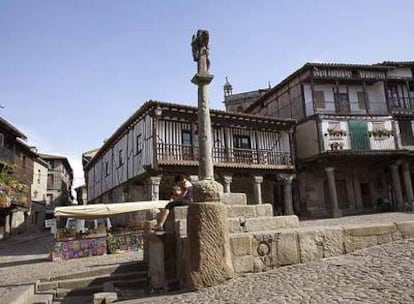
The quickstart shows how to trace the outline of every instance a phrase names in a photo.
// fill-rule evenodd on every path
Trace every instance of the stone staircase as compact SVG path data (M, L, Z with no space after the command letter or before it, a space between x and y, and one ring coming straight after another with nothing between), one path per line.
M56 304L60 303L69 304L81 304L94 303L94 294L101 293L103 297L110 296L115 296L119 300L125 300L138 297L143 296L148 286L148 277L147 265L142 262L130 262L117 267L111 266L85 272L54 277L49 280L42 280L38 281L35 287L35 293L32 300L25 303L48 304Z

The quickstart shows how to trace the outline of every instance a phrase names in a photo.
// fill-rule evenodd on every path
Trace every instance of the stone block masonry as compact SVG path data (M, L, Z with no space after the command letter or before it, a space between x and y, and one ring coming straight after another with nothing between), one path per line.
M271 231L259 231L230 234L230 244L234 271L239 274L253 272L259 272L282 266L308 262L353 252L357 250L392 242L397 240L414 238L414 221L404 221L400 222L383 224L366 224L334 226L304 227L296 228L282 229Z

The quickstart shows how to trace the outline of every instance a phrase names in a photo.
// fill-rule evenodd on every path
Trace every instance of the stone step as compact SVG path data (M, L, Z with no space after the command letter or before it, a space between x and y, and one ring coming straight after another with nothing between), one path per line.
M30 303L30 301L34 293L35 288L34 284L31 284L27 285L13 286L1 288L0 287L1 295L0 303L15 304L21 304Z
M109 266L101 267L87 271L83 272L74 273L52 277L47 279L41 279L41 282L46 281L56 281L70 279L90 277L113 274L118 274L131 272L138 271L145 271L148 269L148 265L144 262L127 262L129 263L118 264Z
M241 233L263 231L272 231L287 228L295 228L299 227L299 220L297 216L293 215L287 216L265 217L247 218L243 217L237 218L228 218L229 228L229 232L232 234L237 233Z
M90 295L86 296L70 296L63 298L56 298L52 304L89 304L93 303L93 295Z
M121 280L124 281L141 279L146 281L147 277L147 271L139 271L135 272L132 272L116 274L109 274L102 276L83 277L74 279L70 279L49 281L44 281L38 282L37 287L37 291L43 291L60 288L71 289L75 289L84 288L92 286L96 286L101 285L105 282L112 281L117 281Z
M222 200L224 204L229 205L247 205L247 198L245 193L223 193L223 195Z
M270 204L258 204L254 205L228 205L227 208L227 216L230 218L238 218L243 217L247 218L264 217L271 217L273 216L273 212L272 205Z
M51 294L34 294L32 297L31 302L29 303L34 304L52 304L53 302L53 295Z

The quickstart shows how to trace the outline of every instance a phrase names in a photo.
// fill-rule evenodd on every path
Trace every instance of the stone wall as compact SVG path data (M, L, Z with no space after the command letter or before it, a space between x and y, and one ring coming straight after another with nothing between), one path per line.
M243 233L230 235L230 240L234 269L236 273L244 273L265 271L272 268L306 262L340 255L352 252L356 250L383 244L402 239L414 238L414 221L385 224L349 225L343 226L317 227L307 228L285 229L277 231L266 231L251 233Z

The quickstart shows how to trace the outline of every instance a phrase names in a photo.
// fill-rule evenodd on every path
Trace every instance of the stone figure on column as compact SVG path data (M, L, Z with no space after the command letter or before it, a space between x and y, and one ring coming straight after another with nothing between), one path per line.
M191 44L194 61L197 62L197 72L191 80L198 88L198 122L199 144L199 181L193 184L194 202L188 206L187 229L189 244L188 269L188 288L195 289L217 285L228 279L232 278L234 274L231 258L229 238L229 232L226 207L222 202L223 186L214 180L214 176L212 152L211 125L208 98L208 85L214 77L208 71L210 64L208 56L209 46L209 32L204 30L198 30L196 35L193 35Z

